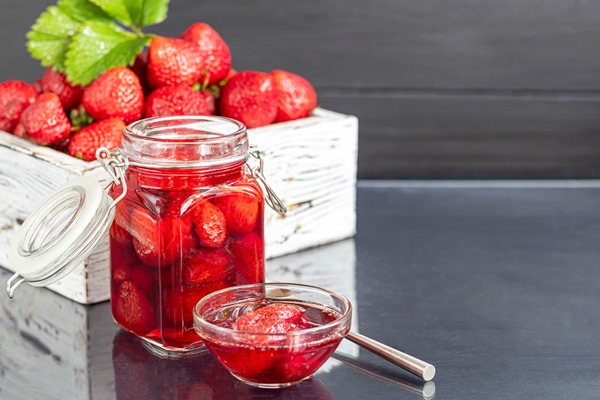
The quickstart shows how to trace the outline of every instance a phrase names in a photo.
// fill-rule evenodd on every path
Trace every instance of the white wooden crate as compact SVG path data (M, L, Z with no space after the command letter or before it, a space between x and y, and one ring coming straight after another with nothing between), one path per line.
M358 122L356 117L318 109L311 117L249 130L250 142L266 150L265 175L289 209L286 217L280 217L267 207L265 213L266 257L271 258L346 238L356 234L356 177L358 138ZM48 148L34 145L11 134L0 132L0 266L12 270L7 261L8 249L15 232L29 213L58 187L78 175L90 176L106 182L108 177L98 162L85 162ZM109 269L108 240L105 239L87 260L65 279L50 286L50 289L80 303L89 304L107 300L109 296Z

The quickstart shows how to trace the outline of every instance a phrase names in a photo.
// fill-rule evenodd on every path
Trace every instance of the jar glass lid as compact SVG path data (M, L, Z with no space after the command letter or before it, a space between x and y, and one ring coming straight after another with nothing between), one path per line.
M127 165L122 163L117 151L110 152L106 149L100 149L98 159L114 180L109 183L123 184L123 194L114 201L106 191L110 184L104 188L98 180L88 177L77 177L59 188L27 217L11 244L8 256L9 266L16 272L7 283L7 294L12 298L17 287L25 282L33 286L47 286L58 281L71 272L87 258L107 234L114 218L116 204L124 195L127 189L123 179L123 172Z
M27 217L11 245L8 256L9 266L16 271L7 289L11 298L16 287L25 281L34 286L47 286L59 280L69 273L87 257L95 249L102 238L106 235L114 217L114 210L111 206L113 201L97 180L85 177L78 177L58 189L42 204Z

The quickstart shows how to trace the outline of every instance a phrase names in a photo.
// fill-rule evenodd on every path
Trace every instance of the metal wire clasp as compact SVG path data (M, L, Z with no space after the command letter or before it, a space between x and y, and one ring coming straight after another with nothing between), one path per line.
M129 166L129 161L126 155L120 148L116 148L111 151L104 147L99 147L96 152L96 158L111 177L112 181L110 181L104 186L104 190L106 190L113 184L122 186L122 192L113 202L110 206L110 209L114 208L118 202L124 198L127 192L127 186L124 174Z
M259 161L259 165L254 167L249 167L251 174L263 187L265 194L265 201L279 216L285 216L287 209L283 202L268 183L263 175L264 165L264 151L256 147L252 146L250 148L250 155L257 159Z

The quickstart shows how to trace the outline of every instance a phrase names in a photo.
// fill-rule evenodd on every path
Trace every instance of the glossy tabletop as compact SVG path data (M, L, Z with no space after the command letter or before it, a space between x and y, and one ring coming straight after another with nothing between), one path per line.
M79 305L47 290L24 287L14 301L0 295L0 399L410 399L583 399L600 397L600 185L595 182L484 182L363 182L358 187L358 237L267 262L267 279L274 281L296 281L326 286L346 294L355 304L354 330L433 363L439 372L433 382L425 385L396 367L346 342L310 381L286 390L265 390L250 388L235 380L207 353L179 360L165 360L152 355L132 336L120 331L112 321L108 303L91 306ZM0 269L0 284L4 285L10 274Z

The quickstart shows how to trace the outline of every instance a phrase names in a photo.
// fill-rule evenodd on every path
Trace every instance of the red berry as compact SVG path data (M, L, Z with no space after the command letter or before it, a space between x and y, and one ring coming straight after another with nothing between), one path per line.
M14 135L21 138L25 138L25 129L21 123L18 123L13 132Z
M192 224L189 218L181 218L170 215L166 215L163 219L157 220L147 211L141 208L135 208L130 212L129 226L133 239L133 245L137 255L144 264L156 267L165 268L180 260L188 256L196 245L195 241L192 234Z
M153 306L148 298L141 288L135 283L129 280L124 280L119 287L113 303L113 314L116 320L122 325L136 334L142 335L152 330L156 322Z
M245 124L249 128L253 128L263 126L274 122L277 114L278 102L278 97L274 80L270 74L251 71L244 71L230 78L221 91L220 104L221 115L238 120Z
M42 94L44 91L42 85L42 79L38 79L30 84L30 86L37 92L35 93Z
M199 287L189 288L185 288L181 291L176 289L167 292L164 302L163 312L165 321L168 326L177 327L185 327L189 328L193 327L193 309L198 302L207 295L216 291L230 286L224 281L218 281L214 282L210 282Z
M155 37L150 44L148 60L147 79L151 87L156 88L163 86L172 86L184 83L192 85L199 80L203 72L202 52L197 45L186 40L175 38Z
M282 122L307 117L317 104L317 95L315 90L311 84L301 76L281 70L275 70L270 73L273 77L278 94L279 99L277 116L274 122Z
M255 195L246 193L240 191L217 197L213 200L214 205L221 210L224 215L227 222L227 229L228 233L235 235L243 234L251 232L254 228L257 221L259 209L259 200Z
M124 67L118 67L110 70L99 77L85 90L83 97L83 104L88 114L92 116L95 120L101 120L113 117L121 119L125 124L129 124L141 118L144 105L144 94L139 80L135 73L129 69Z
M211 248L222 247L225 243L227 237L226 218L222 211L207 200L202 200L202 201L195 203L192 207L190 214L195 227L195 231L202 246Z
M246 332L274 334L309 328L311 323L300 307L291 304L275 303L254 310L250 310L245 313L235 321L232 327L236 330Z
M68 151L71 156L79 158L86 161L92 161L96 159L96 150L100 147L105 147L112 150L113 148L121 146L122 137L126 126L119 118L109 118L89 125L75 133L70 140Z
M63 141L56 144L49 146L55 150L63 153L68 154L68 148L70 141L70 137Z
M146 118L162 116L187 115L213 115L216 113L215 96L211 93L207 91L197 91L187 84L183 84L175 86L167 86L156 89L149 95L146 101L144 114Z
M43 93L22 113L21 122L28 138L37 144L44 145L56 144L63 141L69 137L71 126L57 95L53 93Z
M128 278L129 279L140 287L149 299L153 298L157 288L155 283L156 271L142 264L139 263L132 266L129 271Z
M238 285L264 282L264 244L262 238L254 232L241 236L234 236L229 239L228 244L228 248L234 257L236 278L235 282Z
M129 224L129 208L123 199L116 205L115 216L113 224L112 224L110 233L114 240L116 240L119 244L124 245L131 245L131 235L128 230Z
M0 83L0 130L8 132L13 132L19 122L21 116L25 109L35 101L39 94L26 82L13 80Z
M131 236L128 231L128 230L115 223L112 224L110 231L110 236L117 242L122 245L127 245L131 243Z
M225 78L218 83L220 86L224 86L227 82L230 79L234 76L238 74L238 73L235 69L231 68L229 72Z
M180 36L182 39L187 40L197 45L200 50L200 55L202 76L200 79L200 83L206 86L213 85L226 78L231 68L231 55L229 47L218 33L209 25L205 23L194 23Z
M46 92L55 93L59 98L64 109L69 110L78 105L81 101L85 88L79 85L74 85L67 81L67 79L65 75L52 69L52 67L48 67L40 82L43 91Z
M144 93L148 93L149 88L146 77L148 61L148 51L144 51L137 55L133 65L130 68L137 76L143 89Z
M186 285L192 287L202 285L209 282L222 281L226 280L232 267L231 256L224 248L210 249L199 248L186 260L183 272L183 278Z
M134 248L140 260L147 265L155 266L159 266L160 240L161 239L157 220L147 211L141 208L135 208L130 212L129 224L130 232L132 235Z

